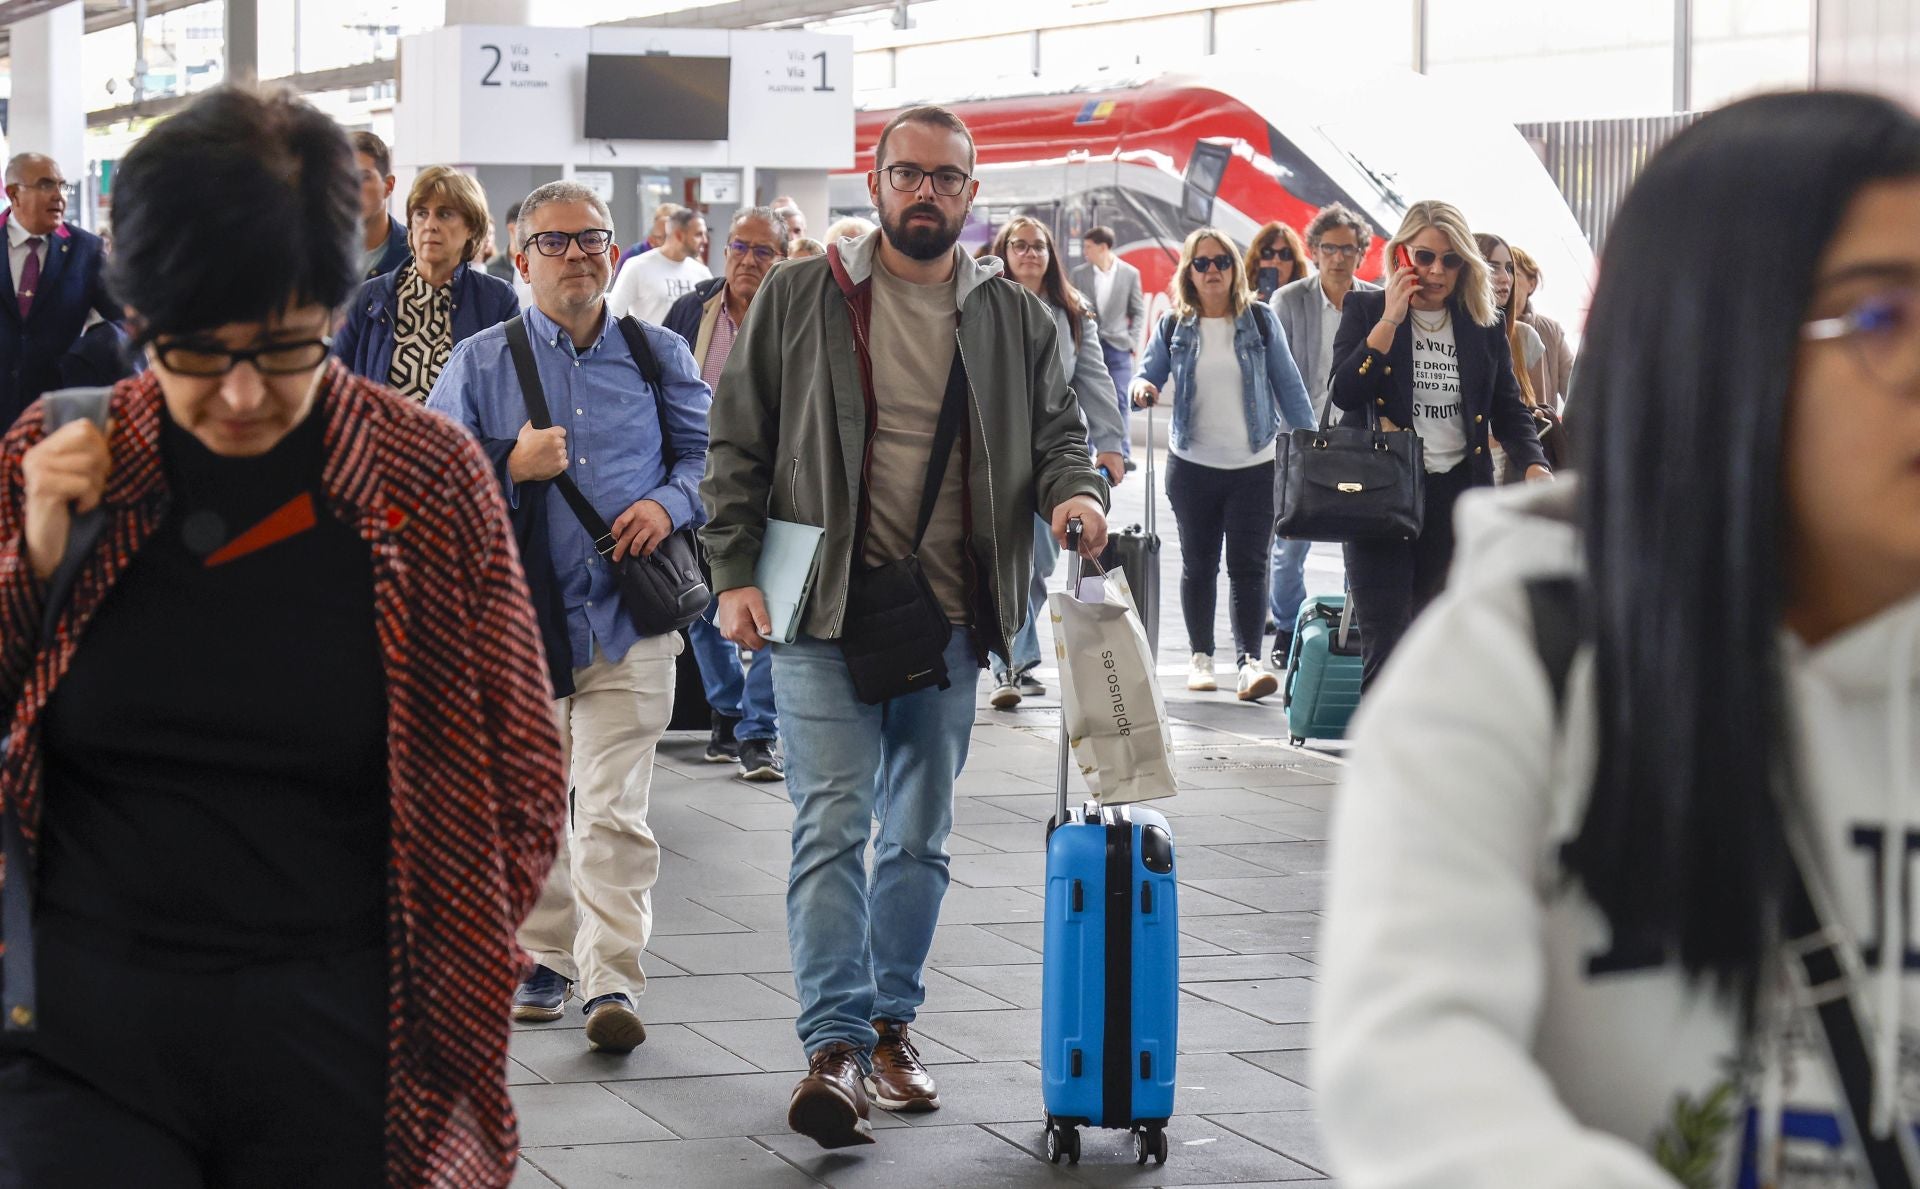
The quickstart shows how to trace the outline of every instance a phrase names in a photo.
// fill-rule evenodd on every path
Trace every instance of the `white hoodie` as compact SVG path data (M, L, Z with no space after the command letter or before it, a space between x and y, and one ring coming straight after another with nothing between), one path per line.
M1674 1189L1675 1185L1809 1189L1870 1184L1846 1145L1816 1017L1770 995L1762 1060L1741 1069L1734 1012L1674 966L1595 973L1588 963L1609 949L1605 919L1566 877L1556 853L1579 830L1596 752L1591 655L1583 650L1569 676L1565 725L1556 733L1553 697L1534 642L1524 580L1580 572L1577 531L1544 511L1574 498L1572 482L1471 495L1458 505L1459 551L1448 589L1410 631L1356 721L1351 763L1336 810L1316 1059L1322 1116L1336 1175L1350 1189ZM1847 930L1870 943L1889 932L1907 939L1899 966L1867 968L1858 987L1876 1063L1876 1112L1920 1119L1920 950L1912 875L1920 842L1915 684L1920 598L1914 598L1813 650L1783 635L1798 769L1823 885ZM1889 834L1903 835L1902 861L1881 871L1876 848ZM1689 1152L1710 1172L1682 1181L1671 1172Z

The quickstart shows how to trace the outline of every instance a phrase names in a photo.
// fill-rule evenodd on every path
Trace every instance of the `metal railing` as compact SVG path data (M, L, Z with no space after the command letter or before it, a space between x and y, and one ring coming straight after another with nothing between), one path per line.
M1619 204L1649 158L1667 140L1698 118L1698 113L1682 113L1669 116L1522 124L1517 129L1532 143L1596 253L1601 249Z

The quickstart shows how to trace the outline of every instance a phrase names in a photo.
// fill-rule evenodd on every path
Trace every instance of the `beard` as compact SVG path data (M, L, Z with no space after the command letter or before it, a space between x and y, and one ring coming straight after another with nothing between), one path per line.
M951 251L959 239L965 220L964 212L949 221L939 208L929 203L915 203L897 212L881 212L882 231L890 244L908 258L923 262L937 259ZM909 218L920 214L930 215L940 222L934 227L909 225Z

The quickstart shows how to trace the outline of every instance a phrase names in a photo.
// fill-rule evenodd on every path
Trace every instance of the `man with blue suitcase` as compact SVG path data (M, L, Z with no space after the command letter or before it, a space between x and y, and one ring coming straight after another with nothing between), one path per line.
M773 627L754 573L770 519L824 528L818 572L795 640L769 648L795 818L787 907L800 1037L809 1069L790 1095L788 1125L828 1149L874 1142L869 1109L933 1110L939 1093L908 1032L926 993L922 974L947 886L954 783L968 752L979 670L989 651L1005 652L1025 620L1036 509L1060 539L1070 516L1082 518L1090 550L1104 545L1106 488L1086 457L1086 428L1060 368L1054 319L1032 295L955 247L976 192L974 146L964 123L941 107L905 110L881 133L868 183L882 229L832 246L826 257L783 264L766 279L717 385L703 498L718 626L727 640L759 651ZM880 826L870 875L864 857L874 819Z

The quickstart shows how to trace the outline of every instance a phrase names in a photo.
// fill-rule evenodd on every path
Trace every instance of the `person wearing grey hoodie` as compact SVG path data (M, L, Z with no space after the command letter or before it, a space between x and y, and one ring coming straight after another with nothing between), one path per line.
M954 782L967 756L978 673L989 651L1003 654L1028 617L1027 586L1037 511L1059 541L1077 518L1089 555L1104 546L1107 486L1089 464L1086 429L1061 370L1055 322L1037 298L956 248L975 193L973 140L961 120L937 106L902 111L880 135L868 184L882 228L859 239L835 241L825 257L784 264L766 279L717 384L703 497L718 628L729 640L758 651L773 627L754 573L770 519L822 527L818 568L795 640L770 646L795 821L787 907L801 1039L810 1068L789 1099L788 1125L829 1149L874 1142L869 1105L912 1112L938 1108L938 1089L907 1034L925 992L922 973L946 887ZM911 556L944 619L942 638L914 645L944 654L907 678L925 687L867 702L847 659L866 643L848 615L851 580ZM933 451L949 390L959 393L963 421L947 454ZM875 817L880 825L870 877L863 858ZM932 513L921 530L918 508L934 474Z
M1720 109L1674 138L1647 167L1613 223L1589 320L1582 397L1604 431L1581 438L1572 480L1467 495L1459 502L1459 551L1446 590L1416 624L1361 706L1335 820L1314 1080L1335 1176L1352 1189L1816 1189L1920 1184L1920 964L1911 877L1920 842L1920 474L1920 119L1888 99L1832 92L1768 95ZM1766 254L1724 254L1725 242L1772 245Z

